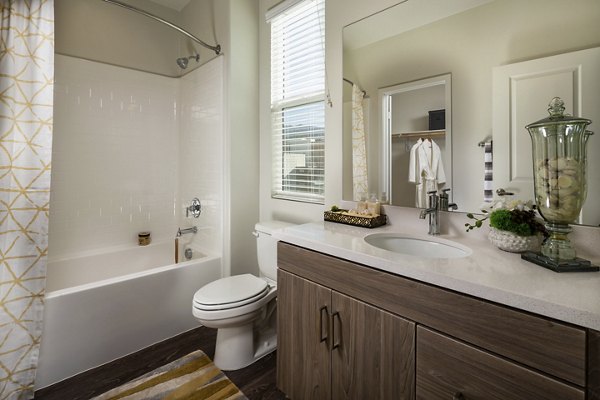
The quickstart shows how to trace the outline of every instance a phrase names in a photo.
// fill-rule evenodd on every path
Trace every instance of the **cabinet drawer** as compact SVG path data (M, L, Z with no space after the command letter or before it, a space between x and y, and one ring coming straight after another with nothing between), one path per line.
M370 304L510 359L583 387L586 385L586 330L563 323L523 312L420 282L285 243L280 242L278 249L278 267Z
M475 348L422 327L417 327L417 372L416 387L418 400L456 399L467 400L546 400L550 399L571 400L584 400L586 394L581 390Z

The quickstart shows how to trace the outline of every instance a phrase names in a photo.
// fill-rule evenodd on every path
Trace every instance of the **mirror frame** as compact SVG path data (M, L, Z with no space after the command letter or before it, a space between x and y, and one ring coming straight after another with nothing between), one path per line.
M451 73L426 78L385 87L378 90L379 108L381 112L380 118L381 146L382 153L379 178L379 186L380 192L386 192L389 201L393 206L392 177L391 171L392 167L392 147L391 100L393 95L427 88L435 86L444 85L446 127L445 128L445 147L450 156L445 158L444 166L446 171L450 170L450 173L446 173L446 178L445 187L452 189L452 102ZM449 196L450 201L452 201L452 191L450 191Z

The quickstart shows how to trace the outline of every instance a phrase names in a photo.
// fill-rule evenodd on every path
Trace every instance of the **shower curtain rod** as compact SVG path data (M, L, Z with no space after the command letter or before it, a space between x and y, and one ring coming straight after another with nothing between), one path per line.
M353 82L350 80L346 78L343 78L343 82L344 81L348 83L353 86L354 86L354 82ZM363 96L366 96L367 95L366 91L361 89L361 90L363 94Z
M116 0L103 0L104 2L122 7L128 10L133 11L160 22L181 33L204 47L214 51L218 56L221 51L221 46L218 44L212 46L204 42L195 36L191 34L185 30L161 18L142 10Z

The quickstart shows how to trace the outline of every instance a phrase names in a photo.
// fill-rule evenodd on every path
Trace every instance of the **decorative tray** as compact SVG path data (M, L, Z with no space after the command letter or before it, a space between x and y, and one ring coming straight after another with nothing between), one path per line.
M356 226L369 228L373 228L385 225L386 223L386 215L370 216L361 216L344 212L324 211L324 220L339 223Z

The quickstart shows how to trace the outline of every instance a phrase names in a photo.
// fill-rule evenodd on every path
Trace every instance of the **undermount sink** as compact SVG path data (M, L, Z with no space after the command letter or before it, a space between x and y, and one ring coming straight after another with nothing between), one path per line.
M431 258L458 258L465 257L471 254L471 250L467 247L461 245L447 240L429 240L420 238L416 238L396 233L374 233L364 237L365 242L375 247L396 253Z

